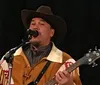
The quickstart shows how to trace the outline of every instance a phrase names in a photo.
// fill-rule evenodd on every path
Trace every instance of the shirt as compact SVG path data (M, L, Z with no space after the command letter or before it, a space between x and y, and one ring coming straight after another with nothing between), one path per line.
M38 49L33 46L32 44L28 44L23 47L24 53L29 61L30 65L33 66L31 65L35 64L41 59L46 56L48 56L49 53L52 47L52 43L51 43L46 46L39 47Z

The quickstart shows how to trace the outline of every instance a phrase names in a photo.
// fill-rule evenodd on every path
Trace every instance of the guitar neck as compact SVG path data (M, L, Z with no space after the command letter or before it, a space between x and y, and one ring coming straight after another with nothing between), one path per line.
M75 69L80 66L80 64L77 60L77 62L73 64L69 67L65 70L70 73L71 72Z
M86 64L89 58L90 57L83 56L85 57L83 57L78 60L73 64L69 67L68 67L66 71L68 71L70 73L71 72L78 67L84 64Z

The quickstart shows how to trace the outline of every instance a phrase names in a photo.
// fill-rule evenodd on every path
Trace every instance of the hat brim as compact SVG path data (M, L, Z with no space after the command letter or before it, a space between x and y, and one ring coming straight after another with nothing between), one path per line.
M58 16L54 15L42 14L42 13L31 10L29 10L25 9L21 11L21 15L22 21L26 29L30 28L29 27L30 22L32 18L37 17L43 18L45 20L55 29L56 33L56 34L53 39L54 42L59 43L62 41L66 34L67 30L66 22L61 18Z

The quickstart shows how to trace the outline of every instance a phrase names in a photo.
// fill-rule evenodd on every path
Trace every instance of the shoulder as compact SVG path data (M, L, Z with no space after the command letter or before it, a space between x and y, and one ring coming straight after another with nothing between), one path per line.
M63 62L69 61L75 63L75 61L68 53L64 52L62 54L63 58Z

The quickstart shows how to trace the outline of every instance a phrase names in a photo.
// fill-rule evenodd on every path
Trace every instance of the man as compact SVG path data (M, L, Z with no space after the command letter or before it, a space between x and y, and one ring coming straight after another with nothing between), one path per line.
M32 36L32 37L29 41L29 43L22 47L17 50L14 54L13 64L12 73L12 82L14 82L14 85L55 85L82 85L80 80L79 75L78 69L75 70L71 73L67 72L66 70L69 65L75 62L67 53L63 52L56 47L55 45L56 43L56 45L60 43L64 37L66 33L67 27L66 29L66 24L64 20L58 16L54 15L53 14L49 6L40 6L36 11L24 9L21 13L23 23L26 29L34 30L38 31L38 34L40 34L36 37ZM4 66L4 62L0 65ZM52 81L56 83L51 83L53 82L49 80L54 80ZM49 61L49 65L48 63ZM43 69L45 70L42 70Z

